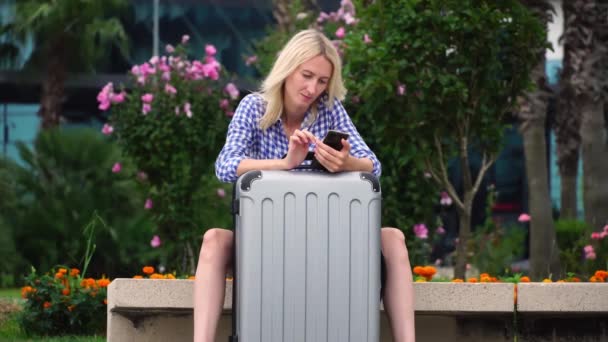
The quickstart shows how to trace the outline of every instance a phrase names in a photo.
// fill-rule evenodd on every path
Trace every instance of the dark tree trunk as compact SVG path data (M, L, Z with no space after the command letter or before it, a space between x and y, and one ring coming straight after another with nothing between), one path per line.
M50 129L59 125L62 112L62 105L64 94L64 90L66 75L66 63L64 47L59 38L58 43L52 45L49 50L46 76L43 82L40 106L38 113L41 119L41 129Z

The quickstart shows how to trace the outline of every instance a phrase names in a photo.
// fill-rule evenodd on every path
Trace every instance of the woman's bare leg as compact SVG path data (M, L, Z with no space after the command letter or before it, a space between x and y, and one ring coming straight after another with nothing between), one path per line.
M194 342L211 342L215 341L216 330L223 307L225 291L225 281L226 273L232 259L233 237L233 233L229 230L213 228L209 230L204 234L202 246L196 271L194 293Z
M390 322L394 342L415 342L415 334L414 297L412 272L407 249L405 243L405 238L402 232L396 228L382 228L381 233L382 250L384 255L387 269L386 280L383 303Z

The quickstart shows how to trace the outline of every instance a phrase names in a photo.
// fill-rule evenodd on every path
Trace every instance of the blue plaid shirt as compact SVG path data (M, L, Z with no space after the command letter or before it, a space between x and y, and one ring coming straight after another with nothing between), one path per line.
M234 182L237 178L236 170L242 159L282 159L288 150L288 138L284 131L281 118L264 132L259 126L259 122L265 111L265 102L259 94L249 94L241 100L232 119L228 129L226 142L215 162L216 175L222 182ZM328 130L332 129L349 133L349 142L351 146L350 154L358 158L369 158L373 164L373 173L379 177L381 173L381 165L374 153L370 150L361 137L340 101L336 99L332 110L325 106L325 100L319 101L317 118L312 123L312 114L308 110L300 129L306 129L317 137L321 139L325 136ZM314 150L312 144L309 149Z

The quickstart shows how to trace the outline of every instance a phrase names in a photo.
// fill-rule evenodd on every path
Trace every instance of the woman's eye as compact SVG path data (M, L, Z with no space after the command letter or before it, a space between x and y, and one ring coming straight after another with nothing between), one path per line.
M312 77L310 74L303 74L303 77L308 79Z

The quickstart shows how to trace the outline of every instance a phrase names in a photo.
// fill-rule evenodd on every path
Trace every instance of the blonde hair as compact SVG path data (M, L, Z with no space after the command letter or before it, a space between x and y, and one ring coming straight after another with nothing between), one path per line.
M343 100L346 94L346 89L343 84L341 59L332 42L319 31L311 29L301 31L292 37L280 52L270 72L262 84L259 93L266 102L266 110L260 121L260 128L265 130L279 120L283 110L283 86L287 77L293 73L301 64L317 56L322 55L332 64L333 69L326 92L328 96L325 104L331 109L334 104L334 99ZM318 102L322 97L321 95L311 106L312 120L316 119L318 114L317 109Z

